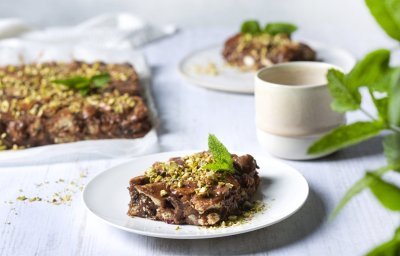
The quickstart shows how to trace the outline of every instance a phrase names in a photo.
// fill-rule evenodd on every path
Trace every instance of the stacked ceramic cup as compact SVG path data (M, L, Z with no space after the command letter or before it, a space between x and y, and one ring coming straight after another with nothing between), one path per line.
M330 68L340 69L329 64L318 62L292 62L273 66L261 70L256 74L255 83L256 119L257 133L260 143L273 155L283 158L297 160L305 160L320 157L323 155L311 155L307 154L307 149L312 143L331 130L345 123L345 116L333 111L330 106L332 99L328 89L326 75Z

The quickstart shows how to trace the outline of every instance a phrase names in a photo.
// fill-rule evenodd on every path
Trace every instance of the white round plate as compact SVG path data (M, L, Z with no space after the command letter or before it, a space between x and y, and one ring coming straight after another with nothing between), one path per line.
M210 89L230 92L243 93L254 93L254 72L244 72L226 65L222 57L222 46L213 46L193 52L183 59L180 63L178 68L183 77L193 84ZM308 43L312 48L316 50L318 59L324 62L335 65L341 68L346 72L350 71L357 61L355 59L350 53L338 48L329 47L319 43ZM219 73L218 75L210 75L198 72L198 68L205 68L209 63L215 64Z
M253 231L268 226L283 220L293 214L303 205L307 198L309 190L307 182L303 176L296 170L274 159L260 156L255 157L260 168L259 172L261 179L258 195L254 198L263 201L266 205L265 210L257 214L249 221L240 225L223 228L217 228L213 229L188 225L180 225L178 230L176 225L137 217L131 218L127 214L130 197L127 187L131 178L143 174L145 170L157 161L165 161L174 156L182 156L194 153L194 151L181 151L162 153L140 157L105 171L93 178L87 185L83 193L83 200L88 210L103 221L117 228L138 234L156 237L178 239L199 239L220 237L233 235Z

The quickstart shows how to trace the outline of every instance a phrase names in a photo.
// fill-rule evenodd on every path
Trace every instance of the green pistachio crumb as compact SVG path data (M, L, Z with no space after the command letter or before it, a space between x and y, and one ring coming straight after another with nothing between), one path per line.
M20 201L24 201L28 199L26 196L20 196L16 198L16 199Z

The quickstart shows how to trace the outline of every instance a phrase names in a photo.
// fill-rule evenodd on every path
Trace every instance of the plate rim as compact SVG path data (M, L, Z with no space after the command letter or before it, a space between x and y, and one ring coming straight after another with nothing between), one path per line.
M187 240L208 239L231 236L252 232L270 226L274 225L287 219L295 214L303 207L310 195L310 187L308 182L302 173L293 167L274 158L267 156L263 156L260 154L252 154L256 157L263 158L269 161L272 161L291 170L289 171L296 173L301 178L305 185L306 191L301 203L289 214L272 222L260 225L251 226L245 229L237 230L225 233L216 233L195 235L187 234L164 234L151 231L144 231L130 228L114 223L103 218L91 210L85 199L89 185L101 176L120 167L136 161L138 159L144 158L161 157L165 155L180 155L189 154L195 152L199 152L199 150L179 150L177 151L169 151L135 157L123 162L110 167L100 172L89 180L81 194L82 201L87 211L93 216L94 216L102 222L118 229L126 231L130 233L146 236L166 239ZM241 154L242 152L235 152L235 154Z
M199 53L207 50L216 49L222 49L223 45L221 44L213 44L205 47L194 50L186 54L179 62L177 68L179 74L190 83L198 87L204 88L216 91L241 94L254 94L254 88L252 87L247 89L231 87L226 87L217 85L210 82L203 81L199 81L199 79L193 78L189 73L185 72L183 67L186 62L193 56ZM317 41L307 40L301 40L302 42L305 41L310 45L318 49L328 49L331 51L339 52L346 55L351 59L353 63L351 66L354 66L357 60L354 55L344 49L326 44ZM253 72L253 78L256 74L256 72ZM324 63L330 63L322 61Z

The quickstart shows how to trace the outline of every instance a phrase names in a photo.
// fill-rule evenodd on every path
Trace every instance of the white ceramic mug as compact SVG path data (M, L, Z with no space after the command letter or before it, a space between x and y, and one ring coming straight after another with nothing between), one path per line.
M330 106L332 99L327 86L326 74L330 68L341 69L329 64L320 62L291 62L277 65L257 71L255 82L255 92L256 120L257 132L260 143L272 154L279 157L296 160L302 160L320 157L323 155L307 155L307 148L316 140L331 130L345 123L345 116L333 111Z

